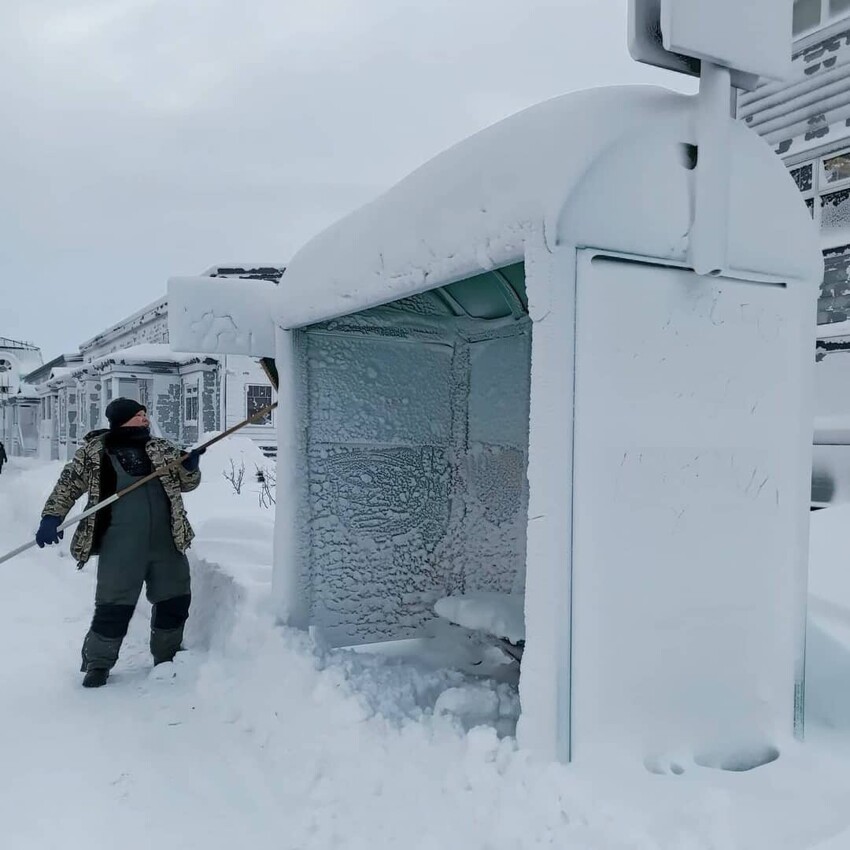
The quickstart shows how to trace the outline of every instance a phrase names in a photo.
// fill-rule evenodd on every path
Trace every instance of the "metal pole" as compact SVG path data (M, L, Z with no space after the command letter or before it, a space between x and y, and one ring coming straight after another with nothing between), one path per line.
M702 61L696 120L697 163L695 171L695 209L690 241L690 263L698 275L718 274L726 267L729 190L730 129L733 122L731 115L731 77L729 68Z
M182 455L177 459L158 469L121 491L111 496L79 514L67 519L58 527L57 532L63 530L96 513L131 492L179 465L189 456L191 450ZM243 421L210 439L196 449L206 449L256 420L264 417L276 408L279 403L275 402L259 410ZM0 557L0 565L36 545L35 539L31 541Z

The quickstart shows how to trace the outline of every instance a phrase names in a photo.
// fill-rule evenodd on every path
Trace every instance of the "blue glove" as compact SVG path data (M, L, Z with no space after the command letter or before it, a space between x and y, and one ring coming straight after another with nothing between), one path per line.
M200 462L200 456L206 452L206 448L197 448L190 451L187 457L182 462L182 466L189 472L194 472L198 471Z
M58 527L62 522L61 518L54 516L46 516L41 519L40 525L35 538L39 548L43 548L47 544L58 544L60 540L64 537L64 531L57 531Z

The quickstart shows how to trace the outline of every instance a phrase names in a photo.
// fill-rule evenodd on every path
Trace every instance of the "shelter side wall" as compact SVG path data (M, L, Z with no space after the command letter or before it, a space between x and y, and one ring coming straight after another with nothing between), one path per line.
M759 752L786 740L792 731L795 693L801 695L802 602L805 585L806 471L811 432L804 433L814 327L812 297L803 310L803 286L754 284L726 278L700 278L686 270L624 262L583 252L578 270L573 558L573 757L584 761L612 747L639 747L643 756L683 748L712 762L737 748ZM611 316L611 298L625 308Z
M312 621L334 645L414 636L430 615L430 609L445 584L445 568L440 561L439 546L449 530L450 515L452 407L451 400L452 368L455 350L449 343L423 344L378 336L328 335L320 332L307 334L309 433L307 456L311 514L310 582L312 589Z
M465 591L523 592L525 584L525 559L528 501L528 424L530 381L531 330L529 326L522 334L475 342L469 345L468 445L462 458L461 470L466 480L461 540L464 548L451 559L464 565Z
M533 322L531 354L528 471L529 492L525 592L525 622L526 642L519 685L522 710L516 734L521 745L544 758L570 761L570 692L573 436L574 406L575 248L567 244L550 253L539 238L527 250L525 264L530 316Z
M478 590L510 592L523 582L525 548L528 380L530 341L528 323L519 324L510 335L466 341L447 325L446 332L429 339L406 332L401 312L396 327L363 327L361 332L335 333L319 330L307 332L306 358L308 419L306 457L309 484L311 621L333 645L415 637L433 617L433 603L442 596Z

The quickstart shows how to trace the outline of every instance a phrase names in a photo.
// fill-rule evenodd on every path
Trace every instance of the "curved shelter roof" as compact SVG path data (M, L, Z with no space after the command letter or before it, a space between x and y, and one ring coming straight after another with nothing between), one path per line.
M559 244L598 247L685 263L693 214L696 98L653 87L611 87L573 93L533 106L468 138L426 163L384 194L316 236L293 257L278 293L278 322L285 327L296 327L376 306L524 259L531 240L551 251ZM817 280L820 273L816 234L797 189L778 158L753 132L730 119L732 188L730 192L728 262L723 271L734 276L780 275L787 279Z

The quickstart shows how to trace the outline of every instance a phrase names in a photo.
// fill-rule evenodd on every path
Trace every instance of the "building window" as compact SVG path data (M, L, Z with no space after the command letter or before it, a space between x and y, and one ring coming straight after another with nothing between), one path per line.
M813 167L812 163L808 163L797 168L791 169L790 173L800 191L804 193L813 189Z
M272 387L269 385L248 385L246 397L246 416L249 417L260 410L272 404ZM255 420L253 424L262 425L272 424L272 412L268 411L264 416Z
M821 199L821 229L824 234L830 234L846 230L850 227L850 189L843 190L823 195Z
M825 26L831 22L847 15L850 11L850 0L794 0L793 7L793 36L798 37L815 30L822 25Z
M199 383L185 386L184 409L184 420L185 424L197 424L199 416Z
M850 245L827 250L824 254L824 279L821 286L818 304L818 323L822 324L839 321L846 321L850 315Z
M850 240L850 150L838 150L813 161L797 164L788 171L802 194L808 210L818 228L826 249L842 246Z
M840 154L823 159L822 164L822 177L825 184L833 184L841 182L850 178L850 152L844 152Z
M151 409L151 390L152 380L139 380L138 391L139 398L138 399L139 403L143 405L150 415Z
M794 0L793 9L793 34L796 36L802 33L815 28L819 25L821 18L821 0Z

